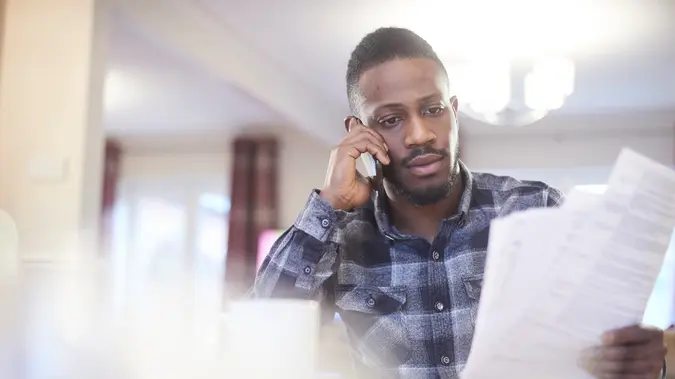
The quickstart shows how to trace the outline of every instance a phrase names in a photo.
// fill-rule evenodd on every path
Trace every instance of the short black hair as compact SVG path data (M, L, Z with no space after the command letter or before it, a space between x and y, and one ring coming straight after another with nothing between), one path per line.
M367 70L376 66L396 59L415 58L423 58L430 59L438 63L445 73L445 67L429 43L417 34L408 29L396 27L382 27L366 35L354 49L349 59L346 76L347 94L351 111L356 113L356 106L353 100L361 75Z

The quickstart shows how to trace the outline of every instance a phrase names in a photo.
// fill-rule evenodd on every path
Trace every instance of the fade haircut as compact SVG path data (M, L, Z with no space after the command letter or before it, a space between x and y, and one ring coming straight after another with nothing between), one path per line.
M347 94L351 111L355 116L357 111L356 98L358 94L358 83L363 73L376 66L396 59L417 58L424 58L433 60L442 68L447 77L444 65L428 42L412 31L404 28L392 27L382 27L366 35L354 49L349 59L346 76Z

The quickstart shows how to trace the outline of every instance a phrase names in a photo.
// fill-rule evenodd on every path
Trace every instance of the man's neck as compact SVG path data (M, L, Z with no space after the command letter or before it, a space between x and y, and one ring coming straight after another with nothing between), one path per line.
M458 174L449 195L438 202L427 206L420 206L412 204L409 200L400 195L394 193L394 191L386 191L389 204L390 216L392 224L401 232L405 234L420 236L430 242L432 242L438 233L443 220L457 213L464 189L464 180L460 172Z

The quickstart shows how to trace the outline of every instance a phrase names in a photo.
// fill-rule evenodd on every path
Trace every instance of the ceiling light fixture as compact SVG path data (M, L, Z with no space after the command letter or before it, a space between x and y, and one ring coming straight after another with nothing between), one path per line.
M507 60L491 59L482 60L477 63L468 63L453 69L453 89L457 95L460 103L460 111L475 119L494 125L523 126L531 124L541 119L554 110L561 108L567 99L574 92L575 71L574 63L570 59L555 57L544 57L532 60L511 62Z

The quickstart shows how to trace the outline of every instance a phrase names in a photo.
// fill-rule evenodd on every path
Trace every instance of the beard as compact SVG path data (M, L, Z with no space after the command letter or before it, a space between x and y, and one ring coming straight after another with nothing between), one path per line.
M454 188L460 174L459 163L459 148L457 145L455 152L452 166L446 180L439 184L423 188L415 189L407 187L393 171L387 172L390 167L384 166L384 176L388 183L390 188L395 194L404 198L413 205L421 207L432 205L444 199L449 196Z

